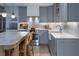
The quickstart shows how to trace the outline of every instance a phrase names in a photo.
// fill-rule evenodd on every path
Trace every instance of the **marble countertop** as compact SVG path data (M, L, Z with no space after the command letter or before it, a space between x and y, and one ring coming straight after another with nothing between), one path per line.
M59 33L59 29L51 29L53 30L48 30L49 32L54 33Z
M79 39L79 37L71 34L69 33L63 33L65 32L60 33L59 30L60 29L50 29L52 30L45 29L37 28L37 30L49 30L47 31L55 37L56 38L60 38L58 39L62 38L63 40L63 38L74 39Z
M68 39L66 38L71 39L79 39L79 37L76 36L68 33L51 33L55 38L59 38L59 39L61 38L65 38Z
M8 32L4 32L0 33L0 46L8 46L17 44L19 42L21 42L19 41L23 39L22 38L29 32L25 32L13 31L6 31Z
M50 32L59 32L59 29L50 29L40 28L36 28L36 30L48 30Z

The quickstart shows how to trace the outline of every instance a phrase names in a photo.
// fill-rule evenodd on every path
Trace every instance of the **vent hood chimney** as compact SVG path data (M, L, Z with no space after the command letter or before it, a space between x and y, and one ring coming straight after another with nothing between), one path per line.
M33 5L35 6L30 5L32 6L27 6L27 16L39 16L39 6L37 6Z

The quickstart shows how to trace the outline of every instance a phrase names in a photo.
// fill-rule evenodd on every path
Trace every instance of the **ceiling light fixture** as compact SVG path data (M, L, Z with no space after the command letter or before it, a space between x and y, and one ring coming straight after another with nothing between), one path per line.
M7 13L5 12L3 12L2 15L2 17L7 17Z
M14 19L16 18L15 14L13 13L12 12L11 18Z
M5 3L4 6L3 11L1 15L3 16L1 17L7 17L7 14L5 10Z
M39 23L39 21L38 17L35 17L35 23Z
M16 17L14 11L14 7L13 5L13 10L11 16L12 19L15 19Z

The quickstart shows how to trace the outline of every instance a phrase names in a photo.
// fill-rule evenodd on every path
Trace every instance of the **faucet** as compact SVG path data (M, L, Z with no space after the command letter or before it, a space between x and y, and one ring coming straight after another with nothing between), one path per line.
M59 32L62 32L62 26L60 25L55 26L59 28Z

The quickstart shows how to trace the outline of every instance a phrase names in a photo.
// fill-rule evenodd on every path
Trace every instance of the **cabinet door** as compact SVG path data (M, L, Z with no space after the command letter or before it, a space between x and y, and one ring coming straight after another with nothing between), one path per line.
M76 53L77 55L75 56L79 56L79 40L76 40Z
M49 6L48 9L47 14L47 18L48 18L47 22L54 22L54 7L53 6Z
M60 22L67 22L67 3L61 3L59 6L59 18Z
M40 35L39 39L40 37L39 42L40 44L44 44L47 45L48 43L48 31L46 30L40 30L39 33L39 37Z
M40 20L38 21L43 22L47 22L48 21L47 14L48 16L47 11L47 7L40 7Z
M58 22L59 20L59 4L54 4L54 22Z
M25 7L19 7L19 22L26 22L27 20L26 21L27 17L27 8Z
M51 45L52 53L53 56L56 56L56 41L54 37L52 36L51 35L52 40L51 43L52 41Z
M58 3L54 4L54 22L66 22L67 20L67 3Z
M75 21L79 21L79 3L69 3L68 6L68 21L73 21L71 22Z
M17 23L10 23L9 25L9 29L17 29Z
M52 56L53 54L52 51L53 53L52 48L52 40L49 40L48 44L50 53Z
M49 40L49 49L52 56L55 55L55 39L52 34L51 36L50 34L51 40Z
M59 40L58 38L57 43L57 56L76 56L76 49L77 51L76 46L76 40L72 39L64 39L60 40L62 39Z

